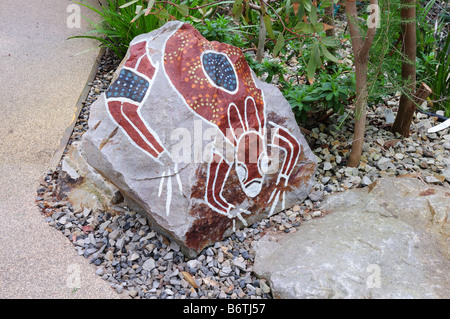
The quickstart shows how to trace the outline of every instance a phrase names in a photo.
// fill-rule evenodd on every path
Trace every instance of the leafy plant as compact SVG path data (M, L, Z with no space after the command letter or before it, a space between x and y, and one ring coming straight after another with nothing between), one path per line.
M265 82L272 83L274 76L278 75L279 82L284 82L284 77L282 76L286 73L285 67L282 63L276 60L270 59L265 59L264 58L262 62L258 62L248 55L246 55L247 60L250 66L258 77L265 77Z
M245 48L250 46L248 39L243 35L249 32L245 30L249 30L258 26L247 25L249 26L238 26L234 23L232 18L224 15L218 15L211 19L207 18L200 22L194 22L193 24L196 28L204 37L210 41L215 41L227 43L236 47Z
M447 117L450 117L450 59L449 55L450 45L450 35L446 30L447 14L446 10L442 10L437 18L430 23L428 16L431 10L437 1L434 0L426 2L423 6L418 6L417 13L418 26L417 35L418 42L417 51L417 74L420 81L425 82L429 85L433 92L430 98L433 100L433 108L436 110L440 109L444 110ZM448 36L443 37L446 31Z
M313 42L313 46L306 48L311 51L310 58L307 63L307 75L310 83L314 82L314 76L319 68L323 66L324 60L330 60L338 63L338 59L329 51L329 47L335 47L341 44L340 40L333 37L328 37L325 31L333 27L320 21L322 17L319 9L332 6L338 2L335 0L327 0L321 1L318 7L317 1L305 0L269 1L253 1L235 0L232 9L232 14L236 21L240 21L244 24L260 25L259 30L266 30L255 35L258 39L258 51L257 55L262 61L262 56L261 49L268 48L274 57L278 56L281 53L286 53L286 44L292 41L302 42L309 37ZM269 39L265 39L267 34Z
M344 110L345 103L349 98L351 94L350 93L353 88L348 84L348 79L346 76L342 77L343 68L341 66L337 71L332 74L327 73L323 72L320 75L320 85L311 92L312 96L316 96L316 99L322 102L322 103L325 108L332 109L337 113L343 114Z
M99 9L89 4L78 2L77 3L97 13L101 20L97 23L86 19L91 25L93 29L85 34L72 37L70 38L91 38L99 41L101 47L107 47L114 51L119 58L123 58L132 39L138 35L149 32L160 27L170 20L176 20L192 22L199 22L212 13L212 9L207 11L207 5L192 11L186 5L187 1L180 1L180 3L173 3L169 1L141 0L106 0L106 4L101 4ZM193 0L188 2L194 7L200 6L202 0Z
M307 112L314 110L314 103L310 103L315 101L314 97L310 94L315 87L312 85L293 85L292 82L288 84L289 87L284 89L282 92L288 102L289 102L298 122L306 122Z
M313 84L295 85L292 81L283 83L284 88L282 92L290 104L298 120L304 123L308 111L322 111L330 109L342 115L349 100L353 98L355 82L354 77L349 75L349 70L341 66L333 66L328 70L321 70L319 74L318 81L313 82Z
M447 39L443 47L437 55L438 67L436 73L435 80L431 83L431 87L433 91L433 97L437 100L435 108L445 110L445 115L450 118L450 32L447 36Z

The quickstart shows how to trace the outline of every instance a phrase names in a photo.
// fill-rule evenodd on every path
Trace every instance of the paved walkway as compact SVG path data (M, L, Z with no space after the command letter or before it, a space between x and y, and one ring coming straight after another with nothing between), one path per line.
M82 54L76 54L97 46L95 42L88 40L65 40L70 36L84 33L90 26L81 18L81 28L67 28L67 6L73 2L66 0L42 0L37 3L26 0L1 0L0 5L0 109L1 113L0 138L0 298L115 298L119 297L108 284L95 274L95 267L78 254L66 238L59 232L47 225L34 202L39 178L47 171L50 160L66 128L73 119L76 103L87 80L99 51L97 48ZM82 15L93 19L97 17L84 7L80 7ZM80 289L72 289L79 282Z

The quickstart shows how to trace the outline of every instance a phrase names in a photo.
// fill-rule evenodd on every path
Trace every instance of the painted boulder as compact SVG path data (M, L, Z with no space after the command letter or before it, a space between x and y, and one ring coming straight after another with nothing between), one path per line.
M87 163L122 192L130 206L145 211L154 228L179 243L187 256L195 256L206 246L231 234L234 230L276 213L306 198L312 185L316 167L316 160L301 133L288 103L276 87L259 81L251 71L240 49L223 43L209 42L190 24L173 21L150 33L138 36L131 42L127 55L117 71L115 80L91 108L88 131L83 136L81 152Z

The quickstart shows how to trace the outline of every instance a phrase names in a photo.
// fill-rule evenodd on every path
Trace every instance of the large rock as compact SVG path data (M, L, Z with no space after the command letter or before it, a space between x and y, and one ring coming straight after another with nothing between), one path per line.
M259 81L249 68L240 49L222 43L206 41L191 25L178 22L170 22L158 30L139 36L132 41L126 57L116 73L116 78L109 88L91 107L88 132L83 135L81 152L87 163L121 191L132 208L145 211L154 227L180 244L187 255L194 256L206 246L231 234L234 230L277 212L304 199L312 185L317 161L300 132L289 104L276 87Z
M356 189L329 196L320 208L327 213L325 217L304 223L296 233L284 235L270 235L264 237L254 245L256 253L254 271L260 276L267 278L270 283L275 298L450 298L448 238L450 233L448 218L450 211L450 190L441 187L427 185L419 180L402 178L398 179L380 179L364 189Z

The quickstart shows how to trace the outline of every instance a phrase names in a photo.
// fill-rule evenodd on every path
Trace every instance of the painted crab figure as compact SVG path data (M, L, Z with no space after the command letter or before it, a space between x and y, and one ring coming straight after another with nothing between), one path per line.
M162 153L167 152L157 136L141 117L139 110L149 93L156 72L164 72L172 86L187 107L199 117L219 130L227 144L234 149L234 159L227 158L220 149L212 149L208 167L205 194L205 201L211 209L230 218L238 217L243 220L241 214L244 210L238 210L224 198L222 192L233 165L243 190L248 197L254 197L259 194L264 184L264 178L269 172L274 160L274 148L284 154L276 183L279 187L273 191L269 200L272 204L270 215L279 201L283 199L283 190L288 184L289 178L298 160L301 150L300 144L288 130L266 119L264 97L262 92L256 85L248 65L241 50L227 44L209 41L202 37L198 31L188 24L183 24L166 41L161 62L152 63L146 41L131 44L129 57L120 73L119 77L111 86L106 93L108 109L112 117L130 138L134 144L157 161ZM272 134L269 143L267 133L270 126Z

